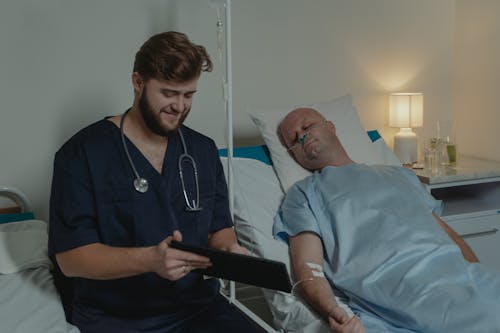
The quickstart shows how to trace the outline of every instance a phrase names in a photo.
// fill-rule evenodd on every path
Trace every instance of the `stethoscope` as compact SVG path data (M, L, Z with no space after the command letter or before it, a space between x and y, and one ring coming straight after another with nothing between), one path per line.
M178 162L179 174L182 190L186 204L186 211L191 212L197 212L203 210L200 206L198 175L197 166L195 161L192 156L188 154L186 144L180 127L178 130L183 149L183 153L179 157ZM127 110L123 115L120 121L120 132L123 148L126 154L129 163L134 173L135 177L133 184L136 191L142 193L147 192L149 185L147 180L140 176L131 157L126 144L123 128L124 120L129 110ZM183 173L183 163L187 162L192 164L194 175L196 194L196 200L190 201L186 190Z

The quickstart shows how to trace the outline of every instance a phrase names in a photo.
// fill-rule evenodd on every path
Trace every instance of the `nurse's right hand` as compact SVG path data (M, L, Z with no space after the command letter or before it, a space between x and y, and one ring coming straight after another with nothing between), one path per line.
M176 249L170 247L171 240L175 240L181 242L182 240L182 235L179 230L174 231L172 236L169 236L161 242L155 247L155 258L154 271L160 276L166 279L174 281L186 276L191 270L198 269L203 269L212 265L209 258L189 252Z

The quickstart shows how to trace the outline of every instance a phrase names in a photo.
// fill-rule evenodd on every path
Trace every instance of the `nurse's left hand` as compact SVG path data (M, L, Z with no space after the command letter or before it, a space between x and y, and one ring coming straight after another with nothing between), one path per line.
M152 270L160 276L166 279L173 281L177 280L187 275L191 270L198 269L202 269L212 266L209 258L195 254L190 252L184 251L170 247L171 240L182 241L182 234L177 230L172 234L174 235L168 237L164 240L154 247L155 253L154 267Z

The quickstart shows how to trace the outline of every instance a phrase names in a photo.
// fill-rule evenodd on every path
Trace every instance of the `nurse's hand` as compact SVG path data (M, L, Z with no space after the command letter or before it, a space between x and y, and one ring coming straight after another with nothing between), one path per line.
M209 267L211 264L209 258L192 253L172 248L170 246L171 241L174 240L181 242L182 240L182 234L176 230L173 235L168 237L157 245L155 248L155 257L154 272L166 279L174 281L179 279L187 275L192 270L201 268L202 269Z

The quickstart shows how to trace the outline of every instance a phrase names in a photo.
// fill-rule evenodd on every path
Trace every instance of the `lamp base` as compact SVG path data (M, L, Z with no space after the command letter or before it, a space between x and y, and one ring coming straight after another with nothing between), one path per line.
M411 164L417 162L417 137L415 133L409 128L401 128L399 132L395 135L394 140L394 154L398 157L402 164Z

